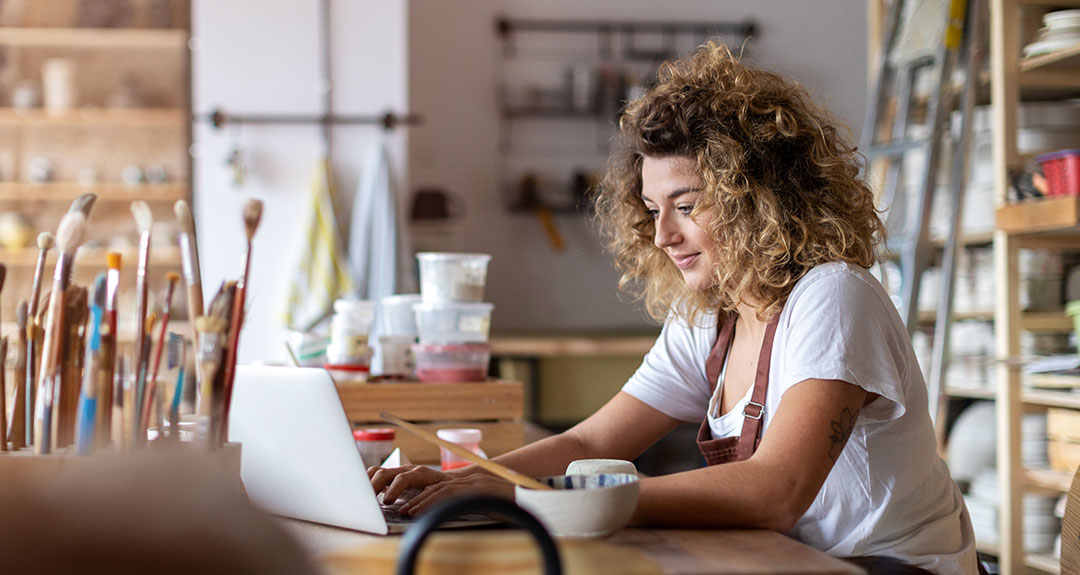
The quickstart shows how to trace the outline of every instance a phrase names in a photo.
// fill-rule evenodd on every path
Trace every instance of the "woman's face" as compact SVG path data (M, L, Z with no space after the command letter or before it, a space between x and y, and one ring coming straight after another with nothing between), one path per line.
M706 290L714 284L713 272L716 255L715 243L690 215L704 185L693 161L688 158L679 156L651 157L645 155L642 165L642 201L655 222L654 244L666 253L680 270L688 287L697 291Z

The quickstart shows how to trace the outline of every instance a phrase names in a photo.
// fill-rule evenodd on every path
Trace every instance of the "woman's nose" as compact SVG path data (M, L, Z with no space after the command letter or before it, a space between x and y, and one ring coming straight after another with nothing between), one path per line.
M669 246L677 244L681 238L677 225L674 224L669 216L665 214L660 214L655 221L654 243L658 248L663 249Z

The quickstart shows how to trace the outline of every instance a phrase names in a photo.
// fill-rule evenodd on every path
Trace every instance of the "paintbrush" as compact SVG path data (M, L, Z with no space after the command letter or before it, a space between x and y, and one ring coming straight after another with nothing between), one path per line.
M255 199L249 199L245 204L242 215L245 229L246 242L244 254L243 272L236 286L232 310L226 359L224 367L225 373L225 394L223 430L227 433L229 411L231 403L231 396L237 358L239 342L239 337L244 317L244 310L246 291L246 287L249 277L253 239L261 220L263 205L262 201Z
M136 379L135 393L137 400L135 408L136 423L135 430L141 429L141 423L138 419L139 415L139 409L145 388L146 371L144 364L148 358L149 352L145 343L148 296L148 275L151 241L151 232L153 225L153 216L149 207L144 201L134 201L131 205L131 210L140 234L140 249L136 280L136 315L134 319L136 328L134 343L135 348L134 359L134 372ZM142 445L144 438L134 437L136 445Z
M136 420L138 424L137 432L143 433L149 426L153 396L155 388L155 382L149 378L149 351L152 346L152 333L157 321L158 316L156 311L151 311L147 318L144 332L144 343L147 354L146 365L142 366L143 388L136 387ZM137 436L137 441L142 442L145 438L145 432L141 436Z
M385 421L396 424L424 440L446 449L486 470L515 484L526 488L538 490L551 490L551 487L519 472L484 458L472 452L457 444L442 439L417 425L386 412L380 412L379 417Z
M89 218L91 210L97 198L96 194L90 193L84 193L77 197L73 202L69 208L68 213L80 212L87 218Z
M76 430L76 448L79 455L89 455L95 446L95 433L97 429L99 385L101 362L100 354L104 307L106 296L106 275L102 273L96 277L88 327L91 335L86 349L83 370L82 388L80 394Z
M205 418L207 439L211 447L220 446L223 440L225 396L224 375L224 363L227 351L229 331L229 319L232 315L235 291L235 282L225 282L210 303L207 315L199 320L201 326L198 361L207 371L202 372L204 380L200 388L206 393L200 400L200 412Z
M227 322L220 317L202 316L195 321L197 335L199 343L197 361L200 365L199 395L197 399L197 419L199 432L211 446L216 445L216 406L218 402L215 381L219 379L219 368L221 364Z
M28 312L28 303L24 299L18 303L16 310L18 342L13 382L14 391L13 395L12 416L9 422L7 435L13 449L17 450L26 446L26 401L25 397L26 389L25 383L28 339L27 334Z
M59 357L57 364L58 373L56 395L54 395L54 410L53 429L54 447L64 447L74 444L81 382L81 367L84 357L84 331L89 315L88 292L85 288L72 284L66 291L64 296Z
M29 420L33 415L35 410L36 386L38 371L38 363L37 353L39 349L37 342L39 338L38 331L41 327L41 323L37 321L41 287L47 256L47 252L53 248L55 244L54 236L47 232L43 232L36 237L39 250L33 281L31 297L29 301L28 314L27 334L28 344L26 352L26 375L23 383L24 391L26 426L25 424L25 441L27 445L32 445L34 441L34 426L30 424Z
M201 276L194 219L189 206L185 200L178 200L174 206L179 228L179 243L181 254L181 263L187 288L189 318L192 322L203 315L204 311L203 296L201 284Z
M166 331L170 317L171 308L174 291L176 284L179 279L179 274L170 271L167 275L168 284L162 317L159 335L159 343L156 352L151 373L150 381L156 381L158 375L161 357L163 349L166 343Z
M7 423L7 410L6 399L7 395L6 382L6 362L8 346L8 338L4 337L0 339L0 452L4 452L8 451Z
M54 398L53 383L56 378L61 334L64 295L70 282L76 251L85 239L86 216L80 211L66 213L60 223L57 235L57 247L60 252L55 269L53 287L49 301L44 327L44 339L42 344L40 374L37 385L38 393L35 403L35 419L36 453L47 454L51 449L51 438L52 414Z
M98 411L96 419L95 444L99 447L108 447L113 435L112 421L114 409L114 368L116 363L117 345L117 305L121 265L122 261L121 254L117 252L109 252L107 256L108 264L105 293L104 318L101 325L99 358L100 364L100 372L98 394L98 404L102 407Z
M170 370L179 366L177 380L170 403L169 415L170 431L170 437L174 440L179 440L179 410L182 397L187 358L185 341L181 335L176 333L170 333L168 339L168 355L167 364Z

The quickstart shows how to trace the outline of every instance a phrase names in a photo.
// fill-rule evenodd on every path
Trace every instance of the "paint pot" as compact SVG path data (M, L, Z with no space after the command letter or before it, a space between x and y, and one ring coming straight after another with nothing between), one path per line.
M482 302L486 281L487 267L491 257L487 254L430 252L416 254L420 269L420 279L422 300L426 303L457 302Z

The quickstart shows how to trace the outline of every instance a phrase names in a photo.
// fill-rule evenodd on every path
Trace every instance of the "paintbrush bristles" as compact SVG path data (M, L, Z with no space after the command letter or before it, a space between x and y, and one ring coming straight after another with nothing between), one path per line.
M85 239L86 216L80 211L66 213L60 223L57 234L57 247L62 254L72 254L81 246Z
M89 217L92 208L97 198L97 195L93 193L85 193L75 199L69 209L69 213L77 211L81 212L85 217Z
M1 293L6 279L6 267L4 264L0 264L0 291Z
M25 333L28 317L28 302L25 300L20 300L16 309L16 315L17 325L20 333Z
M251 242L260 222L263 208L263 201L255 199L249 199L245 204L243 211L243 219L245 227L245 231L248 242Z
M149 207L145 201L138 200L131 203L131 211L133 215L140 234L145 233L149 233L153 225L153 216Z
M54 247L55 243L55 238L51 233L47 232L43 232L38 235L37 240L37 245L39 249L46 252L50 250Z
M167 281L171 284L178 282L180 278L180 274L176 272L167 272L166 277Z
M192 213L188 204L185 200L178 200L174 205L174 211L177 217L180 232L186 234L193 234L195 230L194 222Z
M204 334L209 333L220 333L225 330L227 323L225 319L220 317L206 316L202 316L195 319L195 326L197 331Z

